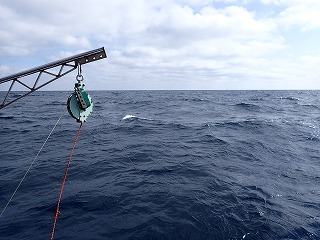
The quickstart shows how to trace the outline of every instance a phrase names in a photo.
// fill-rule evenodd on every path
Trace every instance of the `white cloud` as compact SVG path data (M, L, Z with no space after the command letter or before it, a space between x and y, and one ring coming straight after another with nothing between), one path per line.
M297 0L261 0L262 3L267 4L273 4L285 7L284 11L279 14L278 19L280 24L286 27L292 27L297 26L303 31L316 29L320 28L320 1L316 0L303 0L305 1Z
M96 87L103 82L99 77L106 76L117 78L117 85L110 85L105 88L118 88L130 86L137 88L165 88L181 86L181 82L186 86L197 88L197 86L216 88L217 83L230 87L228 81L234 83L233 79L242 79L244 86L250 86L256 77L268 81L266 76L271 79L284 79L289 76L297 65L297 61L286 57L289 41L282 32L283 27L288 28L297 26L304 30L317 29L320 24L319 4L315 1L281 0L260 0L264 4L277 4L283 6L284 10L274 18L259 15L259 11L249 11L245 5L253 1L237 0L135 0L129 1L123 0L111 1L97 0L93 2L81 0L67 2L63 0L49 1L32 0L26 1L11 0L0 3L0 57L8 56L17 57L22 55L37 59L43 51L49 60L55 59L95 48L105 46L109 57L105 63L93 63L96 67L87 67L103 73L97 74ZM223 7L217 8L216 3L224 3ZM276 68L273 63L281 64ZM130 80L137 83L130 85ZM265 74L267 68L271 69ZM0 62L2 66L7 65ZM177 81L176 85L171 83Z
M300 29L304 31L318 29L320 28L320 4L318 8L315 8L311 6L304 6L298 5L296 6L292 6L288 8L280 14L280 18L279 20L281 24L287 27L297 26L301 28Z

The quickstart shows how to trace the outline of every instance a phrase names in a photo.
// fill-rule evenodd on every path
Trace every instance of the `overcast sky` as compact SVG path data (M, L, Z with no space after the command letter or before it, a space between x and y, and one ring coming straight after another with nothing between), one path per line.
M320 89L320 0L112 0L69 0L1 0L0 8L0 78L24 70L79 53L105 46L108 58L82 66L87 89L103 89L108 90L127 89L278 89ZM45 90L72 90L76 73L72 74L49 85Z

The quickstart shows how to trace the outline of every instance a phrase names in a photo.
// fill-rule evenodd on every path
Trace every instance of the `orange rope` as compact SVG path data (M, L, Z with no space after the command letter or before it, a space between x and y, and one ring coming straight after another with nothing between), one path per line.
M54 218L54 222L52 230L52 234L50 240L53 240L54 238L54 234L56 226L58 216L60 213L60 204L65 184L67 178L67 174L70 166L72 156L77 142L80 134L80 131L82 127L82 121L79 128L74 142L73 145L69 158L65 172L64 177L63 179L61 188L59 197L55 214Z

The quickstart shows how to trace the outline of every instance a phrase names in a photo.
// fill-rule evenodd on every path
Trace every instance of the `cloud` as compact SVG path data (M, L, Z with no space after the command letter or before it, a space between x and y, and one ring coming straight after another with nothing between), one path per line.
M278 5L283 7L280 13L273 17L260 14L258 8L252 10L248 7L254 1L234 0L135 0L129 1L123 0L111 1L97 0L93 2L81 0L67 2L63 0L49 1L32 0L26 1L11 0L0 3L0 60L8 56L11 60L23 56L31 63L36 63L36 59L51 61L84 51L105 46L109 58L85 67L96 79L92 86L100 89L104 83L103 76L117 80L108 82L103 88L178 88L182 86L188 88L219 88L229 87L235 83L239 84L241 79L243 86L263 86L255 85L253 79L260 78L268 84L268 79L284 79L290 75L289 67L297 67L299 56L295 60L287 56L290 42L282 30L297 27L303 31L319 28L319 6L315 1L281 0L261 0L260 4ZM15 70L2 60L0 66ZM276 68L273 63L281 64ZM271 71L265 72L268 67Z
M320 1L316 0L307 0L303 1L297 0L261 0L262 3L267 4L273 4L285 7L284 11L281 12L278 17L278 20L281 25L288 28L293 27L299 27L303 31L318 29L320 28Z
M320 6L319 8L315 8L311 6L307 6L295 5L297 6L292 6L288 8L280 14L279 18L279 22L283 25L287 27L292 27L297 26L303 31L313 30L318 29L320 28Z

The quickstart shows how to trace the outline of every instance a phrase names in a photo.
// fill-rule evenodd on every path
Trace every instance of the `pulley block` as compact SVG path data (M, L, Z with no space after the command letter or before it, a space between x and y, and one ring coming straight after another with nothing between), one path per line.
M93 109L93 104L92 99L89 94L85 91L85 85L82 80L83 80L83 76L80 80L77 75L78 84L77 82L75 85L74 92L70 95L67 101L67 108L70 115L78 121L76 122L85 122L91 113Z

